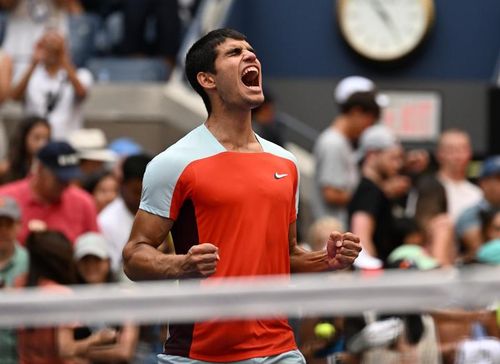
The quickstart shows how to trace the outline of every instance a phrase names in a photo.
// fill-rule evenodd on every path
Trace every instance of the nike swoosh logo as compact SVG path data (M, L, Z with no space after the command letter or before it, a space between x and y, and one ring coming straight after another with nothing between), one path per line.
M281 179L289 175L287 174L283 174L275 173L274 176L275 179Z

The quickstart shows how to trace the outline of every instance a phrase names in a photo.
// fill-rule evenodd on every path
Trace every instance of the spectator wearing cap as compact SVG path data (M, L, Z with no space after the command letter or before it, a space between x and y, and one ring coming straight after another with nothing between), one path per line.
M89 232L83 234L77 238L75 244L74 257L76 265L77 277L78 284L96 284L111 283L116 281L115 277L111 269L109 248L105 238L101 233ZM102 346L89 347L85 357L97 363L128 363L132 362L138 341L139 334L139 330L137 326L130 323L126 323L117 327L113 327L117 332L117 338L116 342ZM79 339L85 339L96 333L103 329L102 325L95 326L82 326L75 328L75 336Z
M460 215L455 225L455 233L462 246L464 253L465 259L472 259L476 254L483 241L481 232L482 228L481 219L481 212L500 208L500 155L487 158L484 162L481 169L478 182L483 194L482 200L470 207L464 210Z
M330 126L319 135L314 147L315 169L315 180L312 198L312 209L315 220L325 216L333 216L340 220L345 228L347 224L347 206L359 181L359 173L353 146L364 130L375 123L380 115L383 99L377 92L373 82L363 77L351 76L340 81L335 90L335 100L340 110L340 114L335 118Z
M72 241L78 236L85 232L98 230L97 223L96 209L91 196L87 192L69 183L80 175L79 160L76 151L67 142L48 142L38 153L32 167L32 174L24 179L0 187L0 195L6 195L15 199L20 206L22 217L21 228L17 238L23 245L30 230L50 229L62 232Z
M16 278L26 273L28 269L28 254L25 248L18 243L16 237L20 226L21 214L20 210L15 200L6 196L0 196L0 287L12 287ZM12 330L4 329L0 329L0 362L4 364L18 364L16 336Z
M384 191L383 187L386 180L398 174L403 164L403 149L394 134L386 127L382 125L375 125L366 130L360 140L361 173L362 177L358 186L348 207L351 231L360 237L366 256L378 258L385 263L391 251L402 243L395 240L393 231L394 219L392 212L392 202Z

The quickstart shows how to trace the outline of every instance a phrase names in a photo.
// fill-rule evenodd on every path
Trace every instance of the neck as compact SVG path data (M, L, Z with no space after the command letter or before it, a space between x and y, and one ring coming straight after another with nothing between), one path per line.
M7 244L7 246L1 248L0 251L0 269L5 267L10 261L14 254L15 250L15 245L16 244L12 243L11 244Z
M345 116L341 115L334 119L332 123L332 127L342 134L347 138L351 140L353 139L353 137L350 132L349 121Z
M38 176L34 175L29 182L30 182L32 192L33 192L35 199L43 203L50 204L51 202L50 200L45 197L44 196L42 192L41 194L40 188L38 182Z
M51 64L49 65L45 64L45 68L47 72L49 75L53 76L59 71L60 67L58 64Z
M229 151L252 152L261 151L261 148L252 129L251 118L251 111L247 110L241 111L230 111L226 110L222 111L213 110L205 123L206 126L218 141Z
M464 171L455 170L441 169L439 172L439 176L443 179L445 179L450 180L454 182L458 182L462 181L466 179L466 175Z
M381 187L383 182L383 177L378 173L377 173L376 169L369 165L370 164L365 164L362 168L362 175L366 178L370 180L378 186Z

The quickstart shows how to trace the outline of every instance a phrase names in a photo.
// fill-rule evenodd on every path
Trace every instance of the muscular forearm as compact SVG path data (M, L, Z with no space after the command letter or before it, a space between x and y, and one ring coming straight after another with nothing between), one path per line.
M148 244L137 244L131 247L125 247L123 254L124 262L124 270L127 276L133 280L148 280L171 279L178 279L183 278L187 275L183 270L183 262L186 256L182 255L164 254Z

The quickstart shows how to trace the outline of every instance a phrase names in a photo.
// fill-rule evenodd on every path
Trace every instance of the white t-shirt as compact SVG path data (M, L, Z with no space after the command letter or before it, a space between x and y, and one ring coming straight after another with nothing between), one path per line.
M111 263L113 271L118 271L122 264L122 251L129 238L134 219L133 215L127 208L124 201L120 196L115 199L98 214L98 224L102 233L109 244L109 249L111 256Z
M59 70L54 76L50 76L43 65L38 65L33 72L27 87L25 98L25 113L28 115L46 116L52 128L52 138L55 140L66 140L69 134L73 131L81 128L83 124L83 119L82 104L75 96L74 88L68 78L65 70ZM87 69L77 69L77 77L85 88L89 89L93 82L92 74ZM56 98L55 106L51 112L47 114L47 106L49 102L49 94Z
M483 194L481 189L467 180L455 181L441 177L439 179L445 189L448 208L448 213L454 224L457 222L458 218L466 209L479 203L483 199Z
M20 0L15 9L9 12L8 16L4 41L2 47L6 53L12 57L14 66L13 73L13 79L17 81L30 64L34 46L46 30L51 29L55 29L65 37L68 33L68 25L67 16L65 12L57 8L52 0Z

